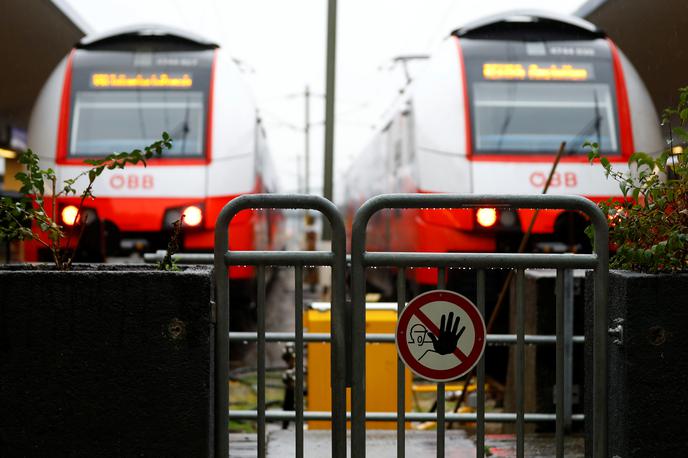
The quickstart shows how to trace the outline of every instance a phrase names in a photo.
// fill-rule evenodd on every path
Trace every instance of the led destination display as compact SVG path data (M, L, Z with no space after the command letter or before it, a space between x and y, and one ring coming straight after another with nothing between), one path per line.
M109 73L93 73L91 76L91 86L95 88L130 88L134 87L153 88L163 88L167 87L176 88L190 88L193 84L193 78L188 74L177 74L159 73L149 74Z
M483 64L482 73L483 77L488 80L533 80L572 81L587 81L591 76L591 66L577 64L579 65L564 64L560 65L554 64L546 65L534 63L507 63L487 62Z

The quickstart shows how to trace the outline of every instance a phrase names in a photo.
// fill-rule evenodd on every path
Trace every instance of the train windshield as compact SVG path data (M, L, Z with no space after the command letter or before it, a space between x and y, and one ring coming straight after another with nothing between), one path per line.
M565 140L570 150L580 151L583 143L588 140L597 142L609 152L618 151L613 105L609 86L600 84L548 83L476 83L473 88L473 99L475 142L475 150L481 152L501 153L556 152L560 143Z
M473 151L477 154L556 154L562 141L567 143L566 154L588 154L583 145L586 141L597 142L604 153L609 155L620 154L616 99L612 63L608 45L602 40L562 42L523 42L500 40L467 40L461 42L464 52L472 123Z
M103 51L78 50L74 58L72 82L68 155L72 157L97 157L120 151L129 151L142 148L161 138L162 132L168 132L173 139L172 149L164 151L163 158L197 158L205 156L205 143L207 135L207 111L212 51L161 52Z
M161 132L168 132L173 140L173 146L165 155L184 156L202 156L205 132L204 125L204 109L203 94L199 92L178 92L152 91L143 93L135 91L105 92L97 93L86 91L76 94L70 145L70 156L81 156L105 155L115 151L138 149L160 139Z

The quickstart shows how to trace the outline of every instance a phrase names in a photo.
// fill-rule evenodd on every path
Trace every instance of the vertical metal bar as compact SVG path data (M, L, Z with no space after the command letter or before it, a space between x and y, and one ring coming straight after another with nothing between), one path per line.
M524 428L524 368L525 364L524 343L525 326L524 311L524 270L518 269L516 276L516 322L517 345L516 348L516 408L517 420L516 424L517 444L517 458L524 458L524 441L525 437Z
M405 458L405 376L406 370L405 365L397 355L397 458ZM397 275L397 317L401 314L405 305L405 298L406 294L405 287L405 269L399 268Z
M556 415L556 456L559 458L564 457L564 391L563 387L564 383L564 285L564 271L561 269L557 269L555 286L556 306L556 386L555 393Z
M257 314L257 365L258 372L257 389L257 401L258 419L257 426L258 458L266 458L266 423L265 412L266 408L265 389L265 378L266 374L265 355L265 266L259 265L257 268Z
M598 265L595 271L594 282L593 338L593 417L592 421L593 441L593 457L607 457L607 437L608 431L607 402L607 332L608 328L607 305L607 298L609 259L608 246L609 235L606 216L595 207L596 212L591 212L590 216L595 229L595 243L594 250L598 258Z
M436 409L437 415L437 458L444 458L445 454L445 431L446 427L445 422L445 383L441 382L437 384L437 405ZM446 289L446 276L447 272L445 267L441 268L438 268L438 289Z
M437 283L438 289L445 289L446 287L446 278L447 272L446 268L442 267L441 267L437 269L438 271L438 279Z
M477 366L477 419L476 442L476 458L484 458L485 454L485 392L484 388L485 382L485 355L484 352ZM480 313L484 319L485 311L485 271L481 268L477 273L477 305Z
M222 225L222 220L218 218L218 223L215 230L215 245L214 262L216 289L214 368L215 376L213 381L214 385L214 453L216 457L229 457L229 452L229 328L229 283L228 274L229 270L224 260L224 256L228 249L228 243L227 224Z
M366 435L365 424L366 402L366 389L365 382L366 376L365 331L365 293L366 289L365 249L365 224L356 219L353 226L351 244L352 248L351 253L352 257L351 274L352 303L351 318L351 341L352 363L351 412L351 457L365 458L366 452Z
M332 204L333 214L329 217L331 225L333 262L331 267L332 303L330 330L332 338L331 345L332 432L332 442L331 446L333 458L347 458L347 409L346 388L349 377L347 373L347 361L349 349L347 345L347 333L351 330L350 315L347 311L345 280L346 276L346 233L343 222L336 208ZM365 364L365 361L354 360L361 364ZM365 340L365 330L362 336ZM365 329L365 315L363 324Z
M303 458L303 451L304 445L303 441L304 427L303 413L304 409L303 382L304 371L303 364L303 266L297 265L295 268L295 346L296 369L294 390L295 398L295 454L296 458Z
M564 422L564 427L566 432L571 431L572 421L573 389L573 323L574 301L574 281L573 272L570 268L564 271L564 296L563 311L564 315L563 319L564 323L563 331L564 337L564 364L563 368Z
M437 458L444 458L445 446L445 383L441 382L437 384L437 406L436 410L437 414Z

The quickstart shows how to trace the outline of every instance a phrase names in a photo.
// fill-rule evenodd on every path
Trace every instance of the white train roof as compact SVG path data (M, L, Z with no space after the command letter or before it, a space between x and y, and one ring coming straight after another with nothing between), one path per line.
M179 39L203 46L216 48L220 46L202 36L183 29L155 24L140 24L113 29L106 32L88 35L80 40L77 47L88 47L114 38L129 37L166 37Z
M505 22L522 22L541 23L545 22L566 24L599 36L606 36L604 32L592 23L583 19L573 16L564 15L542 10L528 9L523 10L513 10L492 15L473 21L453 31L452 34L459 36L463 36L469 33L490 25Z

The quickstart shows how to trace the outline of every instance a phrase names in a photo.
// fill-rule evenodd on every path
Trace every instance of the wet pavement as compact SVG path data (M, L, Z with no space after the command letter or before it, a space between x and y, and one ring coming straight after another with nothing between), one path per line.
M397 454L396 437L396 431L369 431L367 435L366 448L366 455L375 458L396 458ZM435 456L435 433L428 431L406 431L406 455L410 457L416 457ZM467 437L464 431L448 431L445 439L446 447L445 458L475 458L474 443ZM268 440L268 458L285 458L294 456L294 431L281 430L270 432ZM304 457L323 457L330 456L330 431L304 431Z
M527 435L524 448L524 455L530 458L547 458L556 456L556 448L554 435L549 434L536 434L531 435ZM516 440L514 435L510 434L504 435L488 435L486 438L486 447L490 452L492 457L516 457ZM568 458L583 458L585 454L583 437L566 437L565 443L564 456Z
M396 458L396 431L367 431L366 455L375 458ZM408 430L406 434L406 456L414 458L436 456L436 431L420 431ZM448 430L445 439L445 458L474 458L476 455L474 439L463 430ZM295 456L294 440L294 430L273 430L268 433L267 457L272 458L286 458ZM304 457L319 458L330 456L330 431L304 431ZM531 458L552 458L556 456L554 435L526 435L525 456ZM515 435L486 435L486 457L516 457L516 446ZM230 434L230 457L245 458L256 458L256 434ZM570 458L581 458L585 455L583 437L568 437L565 446L565 457Z

